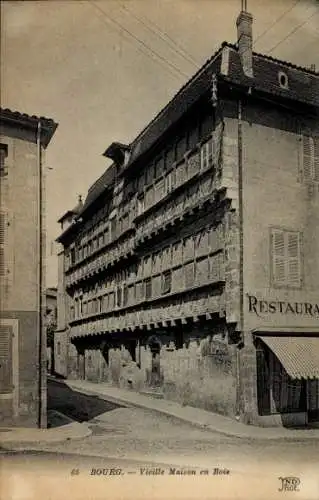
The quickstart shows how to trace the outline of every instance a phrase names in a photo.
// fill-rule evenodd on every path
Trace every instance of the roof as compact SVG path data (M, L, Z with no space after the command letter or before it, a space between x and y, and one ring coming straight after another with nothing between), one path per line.
M90 205L95 202L100 195L108 188L113 184L115 177L116 170L116 166L112 164L106 170L89 189L85 202L80 214L83 214Z
M224 41L218 49L177 93L172 99L140 133L132 143L128 146L118 143L113 143L104 154L113 153L116 148L129 148L131 152L129 160L122 172L129 168L144 154L151 149L174 124L202 97L211 92L213 74L215 74L228 85L235 84L245 88L250 87L255 95L268 95L275 99L281 100L287 100L292 103L297 102L317 108L319 107L319 73L313 70L295 65L289 62L279 60L269 56L253 52L253 65L254 77L250 78L244 75L237 46ZM89 189L81 214L87 210L97 199L114 181L116 171L116 167L113 163L96 182ZM287 90L280 87L278 77L280 71L287 75L289 84Z
M277 357L285 369L289 376L293 379L306 379L319 378L319 337L289 336L259 336L262 340L273 352Z
M211 89L211 78L214 73L218 74L225 73L225 68L222 68L222 55L224 47L229 49L229 55L226 72L226 79L230 82L245 86L249 85L257 90L265 92L275 97L288 99L313 106L319 107L319 73L313 70L305 68L261 54L253 52L253 64L254 78L248 78L243 72L237 45L223 42L221 46L193 77L185 84L173 98L134 140L131 145L131 155L128 167L158 140L162 134L184 114L200 97ZM279 70L287 74L289 85L288 89L283 89L279 86L278 77Z
M39 117L34 115L30 115L16 111L13 111L7 108L0 108L0 121L1 125L8 125L12 127L27 129L37 132L39 122L41 125L41 144L46 148L50 141L53 136L58 125L55 121L49 118Z

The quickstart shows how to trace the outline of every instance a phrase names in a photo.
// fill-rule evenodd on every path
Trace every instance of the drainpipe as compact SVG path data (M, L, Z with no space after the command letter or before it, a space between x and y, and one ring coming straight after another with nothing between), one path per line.
M237 398L236 419L240 420L240 397L241 393L240 380L240 349L244 341L244 320L243 281L243 185L242 172L243 168L242 153L243 149L242 140L242 102L239 98L238 105L238 172L239 194L239 241L240 245L239 252L239 271L240 315L240 325L241 339L237 345L236 356L236 372Z
M43 427L42 404L42 376L43 364L42 360L43 342L43 274L43 250L42 246L43 242L43 226L42 213L43 197L42 186L43 182L42 161L41 138L41 122L39 119L37 127L37 156L38 178L38 212L39 216L38 225L38 249L39 253L38 266L38 427Z

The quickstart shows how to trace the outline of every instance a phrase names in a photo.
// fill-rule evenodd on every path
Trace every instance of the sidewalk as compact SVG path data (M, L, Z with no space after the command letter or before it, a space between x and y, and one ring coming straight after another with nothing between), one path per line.
M30 428L8 428L10 427L2 428L0 426L0 449L9 446L20 446L31 445L35 443L56 443L68 440L82 439L91 435L92 432L86 423L82 423L74 422L69 419L70 423L60 426L48 429Z
M230 436L239 438L265 440L275 440L279 439L295 441L309 439L319 439L319 429L291 429L279 427L267 428L246 425L224 416L197 408L182 405L175 402L163 399L157 399L151 396L141 394L133 391L117 388L105 383L93 383L81 380L63 380L72 389L85 393L97 395L112 402L124 405L138 407L157 412L208 430Z

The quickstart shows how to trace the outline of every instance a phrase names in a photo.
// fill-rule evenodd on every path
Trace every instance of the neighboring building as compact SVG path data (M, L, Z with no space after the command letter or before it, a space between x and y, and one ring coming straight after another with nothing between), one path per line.
M46 293L45 294L46 298L45 311L45 322L47 342L47 371L54 374L54 336L57 326L57 288L51 287L46 289Z
M44 324L45 288L45 270L44 187L43 162L44 150L48 145L58 125L54 121L44 118L39 118L4 109L0 115L1 137L1 167L0 172L1 188L0 235L1 239L0 256L1 303L0 356L0 398L1 418L0 425L32 427L46 427L46 340Z
M57 327L54 338L54 370L56 374L66 378L68 373L67 367L68 355L68 341L69 335L68 324L66 320L67 294L65 292L65 270L63 246L61 244L58 253L58 278L57 301ZM61 225L61 228L63 232L69 231L79 215L83 208L83 204L81 196L79 196L78 203L72 210L68 210L58 221Z
M319 155L319 75L314 71L252 52L252 16L243 10L237 19L238 45L223 43L219 49L129 146L114 142L103 154L114 162L90 189L82 209L69 228L63 226L58 241L64 246L60 256L59 290L61 294L66 375L96 381L110 380L121 385L142 389L148 385L160 387L164 396L240 418L243 422L264 425L288 425L303 424L319 418Z

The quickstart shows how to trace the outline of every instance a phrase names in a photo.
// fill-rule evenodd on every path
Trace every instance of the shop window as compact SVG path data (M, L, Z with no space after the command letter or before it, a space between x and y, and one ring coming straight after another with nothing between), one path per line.
M257 388L258 408L259 414L263 415L298 412L303 412L306 408L306 388L303 380L295 380L290 378L285 369L274 353L265 347L261 347L256 350L257 358Z
M308 181L319 182L319 137L305 136L303 138L303 180Z
M300 287L302 278L301 271L301 233L296 231L291 231L279 229L271 229L271 236L272 280L273 286L280 286L296 288Z

